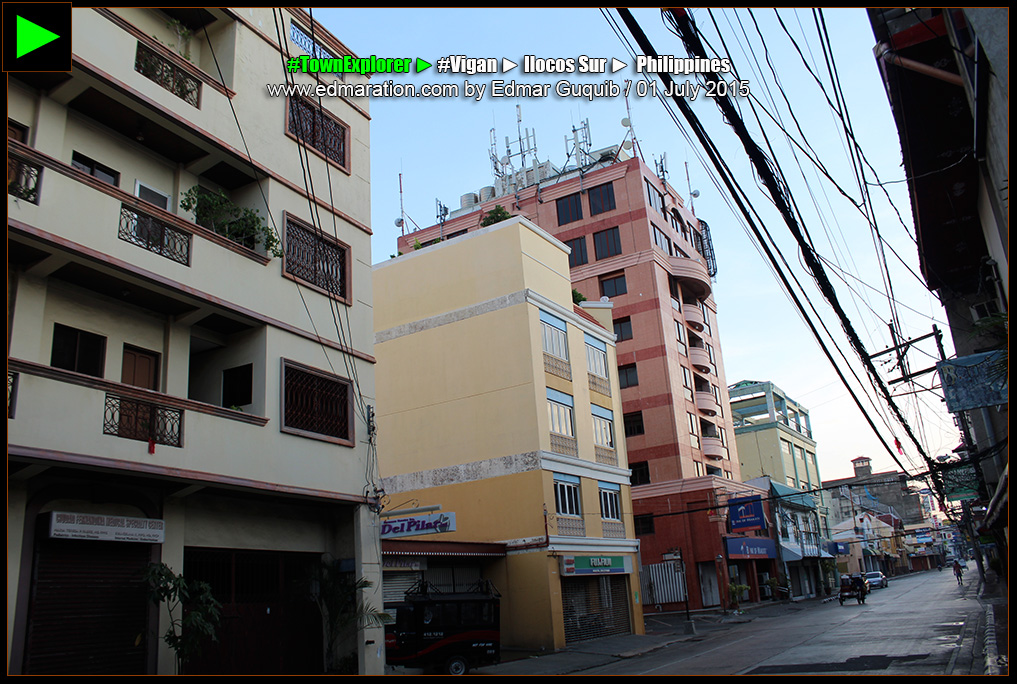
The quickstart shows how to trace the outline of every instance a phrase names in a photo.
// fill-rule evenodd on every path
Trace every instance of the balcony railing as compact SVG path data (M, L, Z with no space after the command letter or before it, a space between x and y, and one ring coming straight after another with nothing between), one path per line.
M617 539L625 539L625 530L623 522L604 520L602 521L603 535L604 538Z
M597 463L608 465L617 466L618 464L617 450L597 445L595 445L595 459Z
M8 161L8 194L36 205L39 205L39 190L42 167L20 157L10 154Z
M201 82L193 76L139 41L137 48L135 66L136 71L194 107L199 107L200 88Z
M561 536L586 537L586 535L584 519L577 518L558 516L556 520L557 533Z
M190 266L191 238L190 234L156 218L137 212L125 205L122 205L118 236L124 240L186 266Z
M607 379L592 373L588 373L588 380L591 391L594 391L606 396L611 396L611 386L609 380Z
M577 439L553 433L550 435L551 441L551 448L552 452L575 457L578 457L578 452Z
M545 371L552 374L567 380L572 381L572 376L571 369L568 362L544 351L544 365Z
M8 373L8 398L7 402L8 410L8 418L12 420L15 416L15 410L17 399L17 394L19 379L19 373L10 371Z
M182 447L182 435L184 410L107 393L105 403L103 433L129 439L177 447Z

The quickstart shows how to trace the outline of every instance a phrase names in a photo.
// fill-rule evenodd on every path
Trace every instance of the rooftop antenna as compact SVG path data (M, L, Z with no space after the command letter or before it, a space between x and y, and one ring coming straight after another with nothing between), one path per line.
M695 216L694 203L694 199L699 197L700 193L698 190L693 190L691 186L688 161L685 162L686 177L689 197L690 210Z
M444 240L444 228L447 216L448 216L449 212L448 208L438 199L436 199L436 219L439 225L439 240Z
M498 155L498 146L495 128L491 127L491 139L489 153L492 163L496 186L502 185L499 194L513 191L509 186L523 187L527 185L525 176L527 167L531 160L535 171L538 163L536 138L535 131L522 127L521 106L517 105L517 138L514 142L506 135L505 140L505 152L503 156ZM516 172L517 164L520 170ZM534 172L534 179L538 175Z
M666 156L666 151L662 156L660 160L655 160L656 173L659 179L666 184L668 175Z
M645 158L639 145L634 128L629 101L627 95L625 98L627 117L622 120L622 125L628 128L632 141L632 146L634 146L639 157L645 165Z
M400 211L400 215L394 222L396 227L400 229L401 235L405 235L406 223L407 219L415 228L415 230L420 230L420 226L410 217L406 213L404 209L403 194L402 173L399 173L399 180Z

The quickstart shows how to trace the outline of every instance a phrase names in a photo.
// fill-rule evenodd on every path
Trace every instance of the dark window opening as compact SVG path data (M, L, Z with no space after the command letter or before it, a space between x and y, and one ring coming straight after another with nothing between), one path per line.
M573 194L556 200L558 223L559 226L584 218L582 212L581 196L578 192Z
M570 269L588 263L588 257L585 236L568 241L565 243L571 250L569 257L569 261Z
M632 331L632 327L630 318L625 318L614 321L614 331L618 342L621 341L632 339L633 336Z
M245 406L253 402L253 363L223 370L222 389L222 406L226 408Z
M622 253L619 228L615 227L610 229L593 234L595 249L595 253L598 260L607 258L618 255Z
M615 198L612 183L607 183L602 185L591 188L588 193L589 197L591 216L613 210L616 208Z
M54 328L51 361L51 366L85 374L96 377L103 377L106 345L106 337L77 329L57 323Z

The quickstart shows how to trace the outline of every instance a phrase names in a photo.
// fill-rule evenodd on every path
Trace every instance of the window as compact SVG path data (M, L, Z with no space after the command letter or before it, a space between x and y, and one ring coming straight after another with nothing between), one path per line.
M635 535L645 535L654 534L655 530L654 525L654 518L652 514L645 515L633 516Z
M51 366L100 378L104 376L104 367L106 343L106 337L77 329L57 323L54 328L51 357Z
M169 210L170 195L154 188L140 181L136 181L135 188L135 196L160 208L165 210Z
M303 49L310 57L322 59L335 59L334 55L323 47L317 40L312 39L308 32L304 30L294 22L291 22L290 40ZM344 80L344 72L331 72L331 74L340 80Z
M72 166L98 179L115 186L119 186L120 177L120 173L85 156L75 151L72 154Z
M688 413L690 439L692 447L696 448L700 448L700 440L699 435L700 429L698 420L694 414Z
M679 320L674 320L675 328L679 351L684 355L688 356L687 337L683 324Z
M630 483L634 486L638 485L651 484L650 474L649 465L647 461L630 463L631 474Z
M301 142L313 148L329 160L344 168L348 168L347 149L349 130L347 126L320 107L308 101L295 97L290 99L287 126L287 133Z
M612 483L599 482L599 487L601 514L602 519L619 521L621 520L620 501L620 485Z
M631 321L629 317L614 321L614 330L617 340L620 341L632 339L633 335Z
M705 472L704 466L702 462L694 461L695 466L696 476L700 477L704 476Z
M565 197L559 198L556 202L557 209L558 225L562 225L579 220L583 218L582 209L581 196L578 192Z
M603 278L600 282L600 287L602 296L612 297L625 294L627 293L625 274Z
M223 370L222 383L222 406L226 408L245 406L252 403L253 397L253 363Z
M595 445L609 449L614 449L613 413L609 410L593 404L591 408L594 431L594 441Z
M573 406L574 402L571 396L547 387L548 408L550 425L550 431L556 434L574 438Z
M322 290L327 294L346 302L349 298L349 280L350 252L349 247L325 235L291 216L286 216L284 266L286 274Z
M619 228L615 227L607 230L598 232L593 234L596 258L599 260L618 255L622 253Z
M646 185L648 201L651 206L663 215L665 215L663 195L654 187L650 180L644 179Z
M626 437L631 437L641 435L645 433L643 418L641 411L624 414L624 428Z
M615 198L612 183L608 183L591 188L588 193L590 205L590 212L591 216L613 210L616 208Z
M637 364L628 364L630 365L619 366L619 384L621 388L625 388L639 385L638 384Z
M568 356L566 326L566 322L542 311L540 311L540 316L542 328L543 346L544 352L563 360L568 361Z
M675 210L671 216L671 224L677 234L680 234L685 240L689 240L690 236L689 229L686 223L681 218ZM681 255L687 258L687 254L682 253Z
M559 515L564 515L577 517L581 517L580 494L580 482L578 477L556 473L554 476L556 510Z
M655 245L668 255L673 257L673 251L672 244L670 240L661 229L652 224Z
M684 366L682 366L684 393L685 400L692 401L693 399L693 378L690 370Z
M350 381L334 375L284 360L283 365L283 424L282 431L305 436L321 436L348 446L353 446L353 416L351 408L352 392Z
M586 333L585 338L586 343L587 363L589 373L604 379L608 377L607 360L607 348L606 343L591 336Z
M565 243L571 250L569 257L569 261L570 269L588 263L588 259L585 236L570 240Z

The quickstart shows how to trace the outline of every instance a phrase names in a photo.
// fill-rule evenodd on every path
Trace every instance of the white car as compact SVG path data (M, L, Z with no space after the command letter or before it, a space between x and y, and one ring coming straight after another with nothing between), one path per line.
M888 587L888 579L881 571L865 572L865 577L868 581L871 587L876 588L884 588Z

